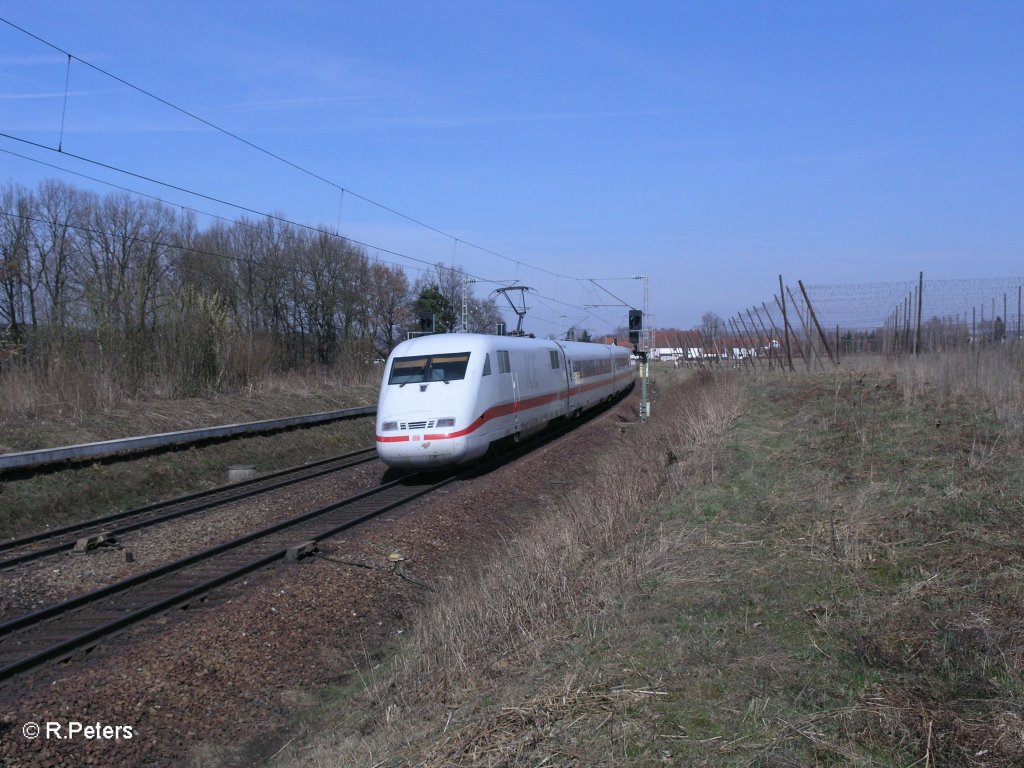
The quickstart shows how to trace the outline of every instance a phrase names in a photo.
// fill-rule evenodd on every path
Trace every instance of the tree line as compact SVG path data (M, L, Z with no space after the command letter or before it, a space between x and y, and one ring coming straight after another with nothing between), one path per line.
M411 284L403 268L372 260L364 249L326 227L304 227L277 215L198 224L195 213L121 192L102 196L58 180L43 180L34 190L11 182L0 188L0 376L15 369L44 371L58 376L62 367L100 367L128 395L160 390L179 396L246 385L269 373L314 367L363 368L383 357L410 331L419 330L421 314L434 313L436 331L461 329L465 276L460 269L436 264ZM492 332L500 317L493 301L466 297L467 329Z

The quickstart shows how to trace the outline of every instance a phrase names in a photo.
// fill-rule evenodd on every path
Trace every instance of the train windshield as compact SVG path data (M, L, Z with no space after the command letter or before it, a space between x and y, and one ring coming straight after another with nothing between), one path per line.
M400 357L393 359L388 383L401 386L411 383L423 383L435 381L447 382L464 379L469 361L470 352L422 356Z

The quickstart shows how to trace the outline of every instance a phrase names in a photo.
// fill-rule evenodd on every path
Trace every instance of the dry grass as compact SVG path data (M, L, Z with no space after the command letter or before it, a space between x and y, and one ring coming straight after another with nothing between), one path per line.
M81 420L95 414L108 413L140 401L177 401L193 398L212 399L222 395L258 396L264 393L296 393L300 395L349 387L371 387L379 385L380 368L365 361L366 354L352 357L349 363L330 368L311 366L301 371L278 371L270 358L272 353L240 338L238 349L231 351L230 358L238 358L229 369L214 369L207 378L200 378L172 367L159 366L126 375L124 371L72 346L63 351L56 350L42 362L9 364L0 368L0 420L39 419Z
M895 370L905 401L909 403L926 398L939 408L952 401L969 401L976 407L990 408L1004 429L1014 436L1019 436L1024 428L1024 346L1014 345L979 346L975 348L906 358L897 362Z
M118 382L104 370L77 360L61 362L55 360L44 366L12 366L5 369L0 377L0 416L7 418L47 416L55 418L72 417L87 413L107 411L126 399Z
M548 764L586 763L591 754L587 748L594 732L610 722L620 725L629 721L628 710L631 705L643 705L652 698L668 695L663 691L581 684L576 675L569 675L563 680L509 706L492 707L445 730L416 759L424 765L449 765L456 761L471 765L497 765L533 761L536 743L548 740L564 745L548 755Z

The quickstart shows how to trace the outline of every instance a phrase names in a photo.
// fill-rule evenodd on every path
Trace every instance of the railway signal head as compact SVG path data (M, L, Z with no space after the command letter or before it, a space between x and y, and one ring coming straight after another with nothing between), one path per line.
M639 344L641 333L643 326L643 314L641 310L635 309L630 309L628 315L628 324L629 342L635 346Z

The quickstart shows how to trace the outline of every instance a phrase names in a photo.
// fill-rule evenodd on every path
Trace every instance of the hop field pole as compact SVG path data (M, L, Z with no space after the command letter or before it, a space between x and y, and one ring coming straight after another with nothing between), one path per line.
M917 293L916 342L915 340L915 355L919 356L921 351L921 328L922 312L923 290L923 270L919 274L919 283Z
M1007 310L1007 295L1005 291L1003 297L1004 311L1002 316L1004 324L1004 339L1006 336L1005 329L1009 324L1009 320Z
M774 348L772 342L772 338L768 333L756 307L753 307L753 315L751 315L751 310L747 309L747 314L756 330L757 326L759 325L766 341L768 352L768 369L773 371L774 359ZM755 317L757 321L757 325L755 325Z
M1018 301L1016 331L1016 333L1012 335L1012 343L1016 344L1019 340L1021 335L1021 330L1020 326L1021 320L1021 286L1018 284ZM1007 318L1007 327L1011 328L1011 323L1009 318Z
M896 352L895 356L897 359L901 357L905 348L906 297L903 297L900 301L896 308Z
M903 350L903 329L902 325L903 319L903 305L898 303L893 311L893 326L894 330L893 337L893 356L898 359Z
M897 333L895 324L896 320L895 310L888 317L886 325L885 348L885 353L888 360L894 356L897 337Z
M813 371L818 360L817 350L815 349L808 323L800 306L790 288L787 284L786 289L800 323L800 328L802 332L801 341L801 350L803 355L809 372Z
M735 339L740 342L745 342L743 337L740 333L736 321L730 317L729 322L731 325ZM748 359L745 351L741 350L741 358L744 363L744 367L750 367L752 370L756 367L754 362ZM737 348L733 347L731 348L734 350Z
M1018 292L1017 325L1017 331L1016 340L1020 342L1021 336L1021 308L1022 290L1022 286L1018 284Z
M807 332L802 309L788 285L785 286L789 301L789 306L792 307L792 314L799 321L799 325L793 324L794 332L794 336L802 358L808 371L812 370L813 364L813 356L807 344L808 338Z
M786 351L786 355L790 371L794 371L789 336L789 324L786 310L782 276L780 273L779 278L780 293L776 299L778 303L781 297L780 307L782 312L784 328L784 343Z
M736 355L740 350L736 345L740 342L738 331L734 320L730 317L726 319L726 330L730 332L733 338L731 342L725 345L727 358L731 365ZM745 356L741 356L744 368L748 367L748 362L745 358Z
M906 295L904 302L904 336L903 349L905 354L910 354L912 350L911 321L911 311L914 289Z
M773 340L780 335L778 332L779 328L769 310L766 302L762 302L762 307L767 317L772 330L771 335ZM781 351L779 354L779 363L778 363L780 371L784 370L785 367L781 358ZM780 341L780 350L783 345Z
M807 323L799 310L798 305L790 288L785 286L791 301L796 311L797 316L800 321L803 334L801 346L801 353L803 356L803 343L807 343L807 353L804 358L809 372L813 371L815 361L820 364L815 353L813 342Z
M910 354L916 354L915 336L913 330L913 317L917 301L917 289L915 285L907 296L907 341L906 348Z
M737 317L742 328L744 336L747 340L755 362L757 367L763 370L765 367L764 361L761 360L758 354L758 345L752 334L748 329L742 316L742 312L738 312Z
M806 366L806 360L803 355L803 351L801 346L797 343L796 348L796 352L799 353L801 361L804 361ZM790 332L794 343L798 340L795 331L791 329ZM777 306L781 308L783 306L778 297L776 296L775 298ZM795 370L792 363L792 359L790 357L790 369L791 371ZM788 320L784 320L784 321L789 328Z
M887 359L891 359L893 352L895 339L894 320L894 314L891 312L886 321L886 330L884 340L884 352Z
M753 338L753 334L748 330L745 322L742 316L742 312L738 312L737 316L743 328L744 333L752 345L751 348L759 366L764 369L765 365L758 355L758 345ZM753 329L755 335L756 333L756 327L753 326L753 322L751 318L751 326ZM749 310L746 310L748 314L749 318Z
M798 280L798 284L808 308L809 314L817 330L826 351L828 352L830 360L834 365L838 365L838 361L837 356L834 356L828 342L827 337L819 323L802 280ZM837 355L838 353L838 324L837 326Z

